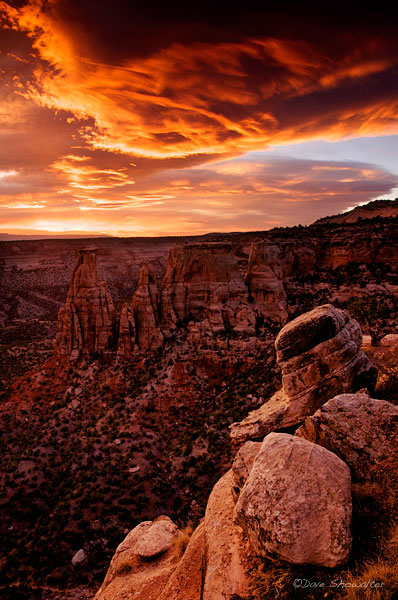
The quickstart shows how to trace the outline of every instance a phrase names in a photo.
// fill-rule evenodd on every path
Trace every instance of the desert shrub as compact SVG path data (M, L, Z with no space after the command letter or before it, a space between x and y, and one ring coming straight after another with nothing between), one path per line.
M398 596L398 522L395 522L390 529L383 544L383 549L380 555L373 560L367 561L353 573L347 573L345 580L349 586L345 588L345 593L344 598L347 600L395 600ZM375 582L372 586L367 582Z
M388 318L390 314L390 310L386 304L382 299L374 297L363 297L361 298L354 298L349 301L347 305L347 310L354 319L358 320L360 324L370 327L378 320L384 320Z
M182 529L181 534L177 539L175 545L175 546L177 550L180 555L183 555L188 545L190 540L193 533L193 528L190 524Z
M319 600L333 597L330 593L330 583L333 576L330 571L306 567L297 566L269 559L263 561L255 560L253 566L254 568L249 586L250 600L297 600L301 598L308 600ZM310 589L306 587L306 582L314 582L322 585L314 589Z
M375 394L377 398L386 400L394 404L398 404L398 375L397 352L397 347L387 347L385 348L377 348L377 351L373 350L369 353L372 361L375 364L379 371Z

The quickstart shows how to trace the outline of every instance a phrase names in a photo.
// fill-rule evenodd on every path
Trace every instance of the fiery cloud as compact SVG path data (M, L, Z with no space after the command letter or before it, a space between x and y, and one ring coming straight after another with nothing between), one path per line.
M322 165L306 165L310 172L285 172L282 179L278 161L270 161L271 167L251 161L229 159L284 143L397 133L398 89L396 40L387 30L344 29L328 38L299 23L294 32L291 21L260 29L262 14L229 23L227 29L220 26L219 14L198 21L197 16L160 13L153 18L119 0L108 13L92 0L82 3L72 0L29 0L25 2L0 2L0 12L5 42L0 55L0 78L3 84L0 98L2 171L13 175L0 177L0 196L8 213L2 228L9 227L15 217L15 228L28 226L30 218L20 213L29 207L58 213L58 221L65 219L66 206L84 216L114 211L131 220L129 231L157 231L156 219L170 213L169 231L217 229L227 212L232 217L224 227L235 226L232 215L240 219L248 198L258 197L260 202L319 202L327 213L325 202L351 194L350 206L358 193L361 201L372 198L373 187L380 193L393 188L395 179L381 169L352 167L343 176L333 164L330 168L331 178L321 179ZM241 227L266 227L267 221L254 226L254 216L265 214L255 204L251 220L240 220ZM181 214L176 198L184 202L185 220L172 222L172 213ZM229 213L215 204L235 206ZM107 230L120 231L118 224ZM283 210L277 219L287 218Z

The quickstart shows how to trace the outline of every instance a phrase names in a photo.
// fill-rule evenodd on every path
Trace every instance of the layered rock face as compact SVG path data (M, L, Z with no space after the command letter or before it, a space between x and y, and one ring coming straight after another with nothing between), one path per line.
M288 315L287 308L287 300L286 293L283 282L284 276L282 255L282 248L276 244L268 243L261 244L253 244L249 259L247 274L245 279L250 295L253 299L256 312L262 316L271 318L281 322L285 321Z
M294 564L308 564L334 567L347 561L350 552L352 540L350 530L352 508L350 472L346 464L334 454L305 440L286 434L271 433L264 439L245 484L240 493L235 509L235 518L245 531L256 554L265 557L270 555Z
M372 467L388 459L398 458L398 407L388 402L371 398L364 393L338 395L327 402L312 416L307 418L302 426L296 431L296 435L327 448L343 459L350 468L353 476L357 479L362 479L366 477Z
M306 417L311 415L327 400L338 393L353 392L364 387L373 388L376 382L377 372L361 349L362 335L359 324L349 317L347 313L328 304L319 307L291 321L280 332L275 341L277 360L282 372L282 388L270 400L257 410L250 413L244 421L231 425L231 437L238 442L260 438L273 431L301 423Z
M203 322L205 329L214 334L229 330L253 336L255 332L255 317L253 309L248 300L248 291L241 275L237 261L233 254L232 245L227 243L208 243L206 244L189 244L182 246L176 246L170 250L161 292L161 323L164 330L171 333L176 327L177 322L192 321Z
M275 236L268 240L254 243L251 252L252 256L249 262L248 276L251 268L260 272L263 267L268 267L272 270L271 277L276 276L280 281L316 272L325 267L334 269L340 266L346 266L351 262L369 265L379 262L384 262L394 268L397 257L397 245L393 238L384 239L379 235L366 231L357 230L350 235L345 231L328 232L325 236L318 229L311 234L287 238ZM266 268L264 273L270 273Z
M119 334L119 345L118 349L119 353L131 356L138 350L145 351L150 350L155 350L161 346L163 342L163 335L159 326L159 316L158 309L159 296L154 273L151 265L144 265L141 269L139 279L138 286L133 296L131 305L124 305L121 312Z
M124 305L121 312L118 336L118 353L130 357L140 352L154 351L162 346L166 337L183 324L189 326L189 338L196 346L204 338L213 338L221 333L233 333L246 337L255 336L256 317L231 244L225 243L208 243L176 246L170 250L160 295L157 288L154 270L149 264L144 265L141 269L137 288L129 305ZM56 351L77 358L83 352L89 355L96 351L103 351L114 344L115 311L105 284L98 281L96 266L96 249L84 249L79 251L77 264L73 271L67 301L59 316L59 330L56 343Z
M115 310L112 300L105 283L98 280L96 261L96 248L89 248L80 249L77 254L77 259L72 273L66 302L64 308L60 309L58 319L58 330L55 345L57 353L69 355L73 361L83 354L91 355L95 352L102 352L111 348L115 342Z

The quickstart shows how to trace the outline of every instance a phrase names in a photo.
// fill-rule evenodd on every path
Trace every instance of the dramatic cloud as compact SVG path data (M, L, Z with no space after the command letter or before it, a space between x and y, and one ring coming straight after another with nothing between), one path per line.
M5 221L0 230L8 232L11 219L17 232L31 229L56 232L69 231L111 233L117 235L161 235L165 234L204 233L208 231L261 230L283 225L308 224L325 214L325 204L335 213L379 195L388 193L398 183L398 177L365 163L325 162L273 156L266 162L238 159L214 163L208 166L164 171L131 183L127 172L94 168L89 158L79 159L74 156L66 156L54 168L60 168L67 180L66 187L59 190L56 200L45 194L29 195L16 195L4 212ZM11 184L16 175L8 172L4 176Z
M106 9L105 3L52 0L30 0L26 2L0 2L3 32L0 68L1 161L0 196L6 213L2 230L46 226L71 228L71 210L79 211L79 228L98 226L100 231L123 232L183 232L235 228L267 228L274 220L267 218L271 202L286 207L296 201L309 202L312 208L303 217L306 221L388 191L396 185L396 178L379 168L350 165L342 178L333 164L328 172L303 162L300 168L291 161L255 162L230 159L280 144L318 139L338 140L347 137L397 134L398 74L396 38L388 27L369 29L359 22L323 36L311 20L281 19L280 15L249 12L240 19L214 12L213 17L161 10L156 15L142 7L139 11L121 0ZM278 207L276 222L296 222L298 214ZM226 203L234 209L224 211L205 202ZM47 218L29 216L29 205ZM104 211L113 212L107 223Z

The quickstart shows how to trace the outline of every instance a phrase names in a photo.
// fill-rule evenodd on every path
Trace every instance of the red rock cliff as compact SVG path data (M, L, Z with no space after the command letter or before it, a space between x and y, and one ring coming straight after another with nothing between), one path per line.
M230 329L238 333L254 335L255 316L253 309L248 300L248 290L240 273L238 263L233 253L232 245L228 243L203 243L176 246L170 250L161 292L161 323L166 332L173 331L178 321L205 321L209 331L214 334Z
M55 348L58 353L68 355L74 360L84 354L91 355L95 352L101 352L111 348L114 344L115 312L112 300L105 283L98 280L96 261L97 248L84 248L78 251L76 263L72 273L66 302L64 307L59 311L58 322L58 331L55 343Z

